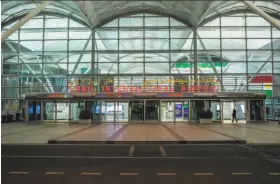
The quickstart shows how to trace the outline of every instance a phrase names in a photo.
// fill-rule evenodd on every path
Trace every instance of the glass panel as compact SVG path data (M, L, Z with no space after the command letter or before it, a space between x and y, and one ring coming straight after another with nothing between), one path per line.
M79 120L79 116L81 111L84 110L84 102L75 102L71 101L71 113L70 120L78 121Z
M144 119L144 101L142 100L138 101L133 101L129 102L131 103L131 121L143 121Z
M161 121L164 122L174 122L174 102L166 102L162 101L161 104Z
M232 101L228 102L223 102L222 101L223 123L232 123L236 122L241 123L246 123L246 102L244 101Z
M129 114L128 102L116 102L116 122L128 122Z
M247 26L270 26L270 23L265 20L261 17L247 17L246 24L247 22ZM242 18L243 20L243 17ZM234 23L234 20L233 21Z
M183 103L181 102L175 102L175 118L176 116L175 121L183 121L184 120L184 116L183 118L184 114Z
M232 123L232 114L234 106L234 102L222 102L222 104L223 110L222 108L223 114L223 123Z
M43 119L46 120L55 120L56 108L56 103L54 102L43 102Z
M198 36L201 38L220 38L220 28L218 27L199 27L197 31Z
M190 103L190 120L192 121L196 121L196 123L199 119L199 113L204 107L204 100L191 100Z
M210 106L209 108L213 115L212 120L213 121L220 121L221 117L220 105L220 101L209 101L210 105Z
M245 26L245 19L242 17L221 17L221 26Z
M247 48L250 49L271 49L271 40L269 39L248 39L247 42Z
M260 121L264 120L264 114L265 110L263 106L263 101L261 100L250 100L250 120L253 121Z
M145 17L145 26L167 26L169 25L169 21L167 17L154 17L156 18L151 17L147 17L146 19Z
M114 113L116 109L115 110L114 102L110 102L104 101L102 103L102 122L114 122ZM104 107L104 112L103 110Z
M57 119L58 123L59 121L68 120L69 118L69 103L67 102L58 102L57 105Z
M245 38L245 28L243 27L222 27L221 30L222 38ZM209 32L208 30L207 33Z
M151 100L147 101L146 100L145 109L145 120L150 121L158 121L159 119L159 105L160 101L159 100L153 101L149 101Z
M68 19L66 18L62 18L56 19L48 18L45 20L45 24L46 28L63 28L68 26Z

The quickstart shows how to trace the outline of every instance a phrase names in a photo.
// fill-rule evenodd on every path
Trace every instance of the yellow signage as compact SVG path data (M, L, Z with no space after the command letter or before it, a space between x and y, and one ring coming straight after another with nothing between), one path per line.
M148 80L144 80L142 84L144 85L165 84L170 84L175 83L184 84L191 83L189 84L196 83L209 83L214 84L212 83L217 83L218 81L217 79L209 78L205 79L199 79L195 80L193 79L189 80L185 79L173 79L169 80L169 79L164 80L152 79ZM82 84L85 85L85 84L90 85L95 85L100 84L100 80L99 80L96 82L88 80L77 80L75 81L71 81L69 84L69 86L82 85ZM106 84L110 83L114 83L114 80L112 79L107 79L104 84L106 85Z

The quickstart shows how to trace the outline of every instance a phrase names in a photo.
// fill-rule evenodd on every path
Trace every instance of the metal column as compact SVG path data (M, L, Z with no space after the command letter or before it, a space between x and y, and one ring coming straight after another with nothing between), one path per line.
M249 7L252 11L260 16L270 23L274 26L279 30L280 30L280 21L279 21L276 19L272 17L266 13L261 9L257 6L251 2L249 1L242 1L245 5Z
M1 43L7 38L11 35L27 22L39 13L48 5L49 1L44 1L43 3L39 5L34 9L31 11L18 22L13 26L1 35Z
M193 31L193 35L194 43L193 41L194 47L194 81L195 81L194 85L196 86L197 84L197 80L198 66L198 62L197 47L197 28L194 28Z

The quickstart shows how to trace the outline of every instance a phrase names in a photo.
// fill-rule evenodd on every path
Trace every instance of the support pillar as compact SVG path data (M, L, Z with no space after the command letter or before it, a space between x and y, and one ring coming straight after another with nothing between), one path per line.
M195 84L194 82L195 87L197 84L198 76L197 72L198 74L198 61L197 46L197 28L194 28L193 33L193 37L194 41L193 39L194 51L194 61L193 59L194 65L194 78Z
M39 13L48 5L49 1L44 1L43 3L39 5L34 9L32 10L18 22L13 26L1 35L1 43L7 38L11 35L21 27L27 22Z
M280 30L280 21L272 17L266 13L260 8L251 2L249 1L242 1L245 5L249 7L253 12L257 14L270 23L279 30Z

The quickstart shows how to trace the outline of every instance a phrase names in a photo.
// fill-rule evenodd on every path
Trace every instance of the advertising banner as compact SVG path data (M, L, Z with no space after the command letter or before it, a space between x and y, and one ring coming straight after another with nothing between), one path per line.
M176 107L175 111L176 115L176 118L182 118L182 104L176 104L176 106L174 107Z
M188 116L188 105L185 104L183 107L184 107L184 118L185 120Z

